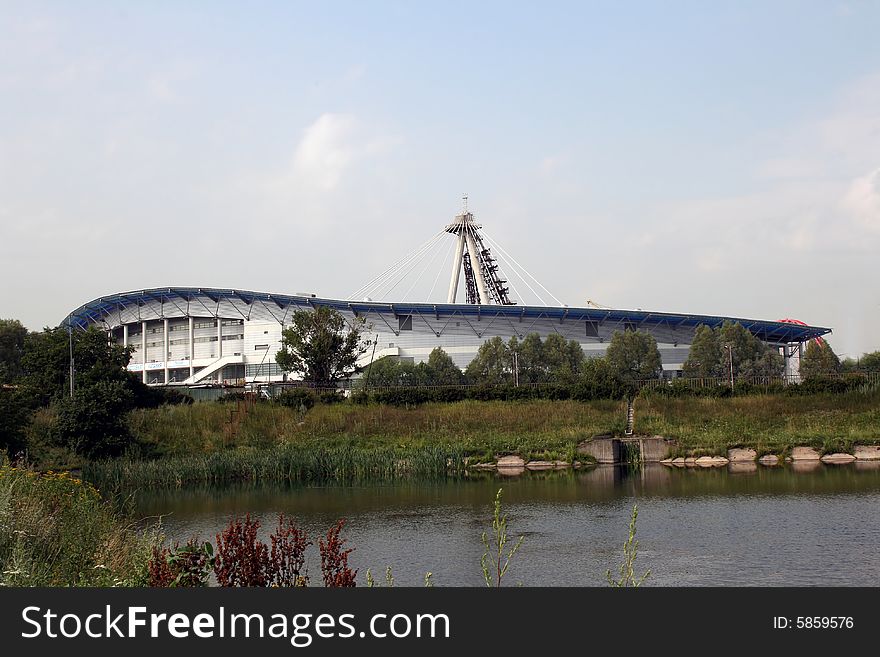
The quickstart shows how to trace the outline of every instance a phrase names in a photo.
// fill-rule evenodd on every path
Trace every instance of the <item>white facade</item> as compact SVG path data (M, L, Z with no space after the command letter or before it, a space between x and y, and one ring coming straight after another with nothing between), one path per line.
M95 324L107 330L118 343L135 349L128 369L141 374L146 384L196 384L210 381L232 383L276 381L284 378L274 359L281 343L281 333L296 309L330 306L340 312L349 324L363 323L364 337L372 342L360 363L390 355L421 363L435 347L442 347L461 368L467 367L484 341L499 335L504 341L536 332L544 339L553 332L579 343L588 357L602 356L615 331L644 330L652 334L658 343L665 371L671 376L682 369L697 325L717 326L728 319L738 321L767 343L797 353L790 347L830 330L765 321L692 315L583 308L449 304L402 304L347 301L208 288L166 288L117 294L95 300L74 311L65 321L82 328Z

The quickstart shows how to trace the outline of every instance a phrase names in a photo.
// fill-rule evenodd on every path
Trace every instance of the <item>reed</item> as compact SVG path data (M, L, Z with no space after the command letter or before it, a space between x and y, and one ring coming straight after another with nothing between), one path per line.
M170 488L200 485L217 485L235 482L274 483L338 483L345 484L381 480L416 479L425 480L461 473L464 468L464 455L461 450L450 446L399 447L389 446L363 448L352 444L332 446L310 443L306 444L288 444L262 449L220 451L215 453L174 456L151 460L119 459L88 463L83 468L83 478L107 494L139 488Z

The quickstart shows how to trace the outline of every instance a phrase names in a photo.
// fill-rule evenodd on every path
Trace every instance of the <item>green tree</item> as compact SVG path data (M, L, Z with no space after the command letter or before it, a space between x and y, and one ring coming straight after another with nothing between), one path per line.
M11 384L17 381L22 374L21 361L24 351L24 344L29 331L17 320L0 319L0 384Z
M511 383L513 379L512 359L510 349L499 336L494 336L483 343L480 347L477 354L468 366L465 372L467 379L475 383L497 384L506 383Z
M876 352L867 353L862 356L858 364L860 369L871 371L880 371L880 351L874 351Z
M821 344L812 339L808 344L800 363L800 373L805 378L814 378L832 375L840 373L841 369L841 364L839 359L827 341L823 341Z
M518 372L518 378L521 383L540 383L547 380L547 371L544 356L544 346L538 333L530 333L521 341L514 335L507 344L512 357L516 354L516 365Z
M614 332L606 354L606 358L613 371L624 381L633 382L637 380L658 377L662 368L662 361L655 338L648 333L641 331Z
M401 378L401 364L398 358L393 356L387 356L374 361L366 367L361 381L364 386L375 387L384 387L400 385Z
M698 326L687 360L684 365L684 371L687 376L702 377L729 377L731 363L735 377L763 376L768 377L781 375L784 367L784 361L781 355L761 341L738 322L726 321L721 327L712 329L704 325Z
M782 357L750 332L738 322L726 321L719 330L719 340L724 350L723 359L725 376L728 371L729 365L731 359L735 377L764 376L780 376L784 367L784 361ZM727 352L727 344L731 349Z
M440 347L435 347L429 355L426 366L427 370L429 383L433 385L459 385L463 383L464 377L462 370L458 367L450 356Z
M366 345L362 337L363 323L359 321L349 326L342 315L334 309L324 306L319 306L312 310L298 310L293 314L291 326L283 330L281 347L276 356L276 362L283 371L301 375L305 381L324 384L331 384L358 371L357 360L366 350Z
M543 360L549 379L558 383L569 383L573 381L579 372L584 361L584 354L583 349L577 341L573 340L566 341L562 336L556 333L551 333L545 340L543 346Z
M841 365L842 371L846 372L865 371L880 371L880 351L876 351L871 353L866 353L858 358L846 358Z
M611 366L606 358L588 358L582 363L580 374L572 390L572 398L582 401L597 399L621 399L628 393L629 388Z
M126 369L131 357L131 350L109 341L105 332L93 326L86 330L74 330L71 336L66 329L59 327L38 333L30 333L26 338L21 363L23 374L22 383L35 403L44 406L69 394L69 339L73 339L75 372L75 387L87 387L102 382L115 382L123 384L131 390L139 383Z
M696 330L689 352L688 357L684 364L683 369L686 376L701 378L711 378L723 376L723 369L722 365L723 357L721 345L718 332L705 325L699 325Z
M0 457L4 451L11 457L26 447L25 429L29 423L30 415L30 410L28 402L21 390L8 387L0 386Z
M103 381L77 388L74 397L66 397L56 404L58 413L55 426L56 440L76 453L91 459L120 456L131 443L132 439L128 429L126 414L133 406L133 394L123 381Z

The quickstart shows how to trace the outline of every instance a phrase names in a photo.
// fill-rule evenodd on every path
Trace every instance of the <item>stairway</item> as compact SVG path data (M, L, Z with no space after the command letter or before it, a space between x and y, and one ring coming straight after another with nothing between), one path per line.
M634 404L632 399L627 399L627 418L625 431L625 435L629 436L633 435L634 427Z

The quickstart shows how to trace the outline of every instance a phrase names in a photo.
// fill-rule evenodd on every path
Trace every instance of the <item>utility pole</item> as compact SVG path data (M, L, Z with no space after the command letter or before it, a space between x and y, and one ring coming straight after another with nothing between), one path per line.
M515 350L513 353L514 372L515 376L515 387L519 387L518 366L518 354Z
M364 389L368 389L370 378L371 370L375 354L376 348L378 342L379 334L377 334L375 339L373 342L373 347L370 362L368 366L367 371L366 379Z
M729 342L723 346L727 350L728 358L729 380L731 391L734 387L734 375L732 359L732 346Z
M69 348L69 367L70 389L70 397L73 398L75 389L74 378L75 374L73 340L72 339L72 327L70 322L70 318L68 318Z

